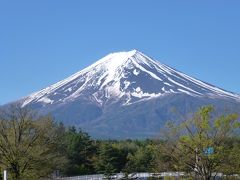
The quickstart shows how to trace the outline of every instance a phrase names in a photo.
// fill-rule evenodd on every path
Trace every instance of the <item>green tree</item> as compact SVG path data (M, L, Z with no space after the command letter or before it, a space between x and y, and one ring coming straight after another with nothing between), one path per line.
M102 173L106 175L108 177L112 175L121 171L125 165L126 162L127 152L119 148L116 144L109 142L104 142L106 143L101 143L98 152L98 156L95 163L95 167L98 173Z
M90 174L95 173L93 163L96 153L96 147L95 143L90 137L88 134L82 131L77 131L73 126L66 131L65 135L64 142L66 149L66 153L69 161L65 169L65 174L69 176L86 174Z
M155 165L156 161L156 146L151 144L152 145L148 144L148 145L140 147L138 149L135 153L131 154L131 152L128 156L128 161L124 170L124 171L128 173L141 172L153 172L154 170Z
M219 169L219 171L223 172L224 174L232 176L230 175L235 174L240 174L240 138L230 138L232 139L227 139L225 142L225 148L223 149L222 156L221 166Z
M235 148L231 148L227 146L225 140L235 135L234 131L239 130L240 124L237 114L233 114L223 115L217 118L213 118L213 107L209 106L206 107L202 107L195 115L192 119L186 121L179 125L169 124L169 130L167 134L165 134L166 142L162 149L162 153L171 160L172 163L175 170L180 170L188 172L195 172L196 175L202 179L207 180L214 178L212 173L224 172L224 165L226 168L227 161L235 161L236 163L231 164L232 168L228 173L235 173L240 163L238 156L239 151Z
M32 112L27 109L15 106L1 112L0 115L0 169L7 169L10 178L16 180L25 179L23 180L32 179L37 179L41 177L45 177L51 174L55 168L60 169L60 165L64 165L65 159L61 154L59 150L61 144L58 143L62 137L59 133L59 129L50 116L46 116L38 117Z

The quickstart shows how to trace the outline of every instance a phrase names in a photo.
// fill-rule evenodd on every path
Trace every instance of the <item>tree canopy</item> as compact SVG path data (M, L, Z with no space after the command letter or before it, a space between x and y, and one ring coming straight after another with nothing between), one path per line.
M37 117L34 113L26 109L24 109L18 106L15 106L5 111L1 111L0 116L0 168L8 170L11 179L25 179L35 179L46 176L52 173L53 169L58 169L61 164L64 165L65 160L63 156L59 153L60 144L58 144L61 136L58 131L58 127L50 116L41 116Z
M142 172L157 173L171 171L183 171L194 178L207 179L211 179L217 173L222 173L229 176L236 174L240 174L240 143L239 132L240 122L237 114L227 114L218 116L217 117L212 106L203 107L190 119L178 124L168 123L162 137L149 140L100 140L92 139L87 133L80 129L73 127L65 127L62 123L57 123L50 115L40 116L30 110L16 106L0 111L0 166L1 170L7 169L10 179L27 180L44 178L52 176L54 171L59 170L61 176L72 176L101 173L109 177L116 173L122 172L127 175L131 173Z
M187 172L194 172L195 174L203 179L211 179L217 173L226 173L230 174L239 173L239 166L240 162L239 153L239 144L230 145L226 142L235 136L237 130L239 130L240 122L237 114L222 115L214 118L213 113L213 106L207 106L207 107L203 107L195 114L193 118L184 122L179 125L169 124L168 126L169 130L168 133L165 133L164 138L167 140L162 149L162 153L171 159L174 166L175 170L179 170ZM232 168L225 168L230 165Z

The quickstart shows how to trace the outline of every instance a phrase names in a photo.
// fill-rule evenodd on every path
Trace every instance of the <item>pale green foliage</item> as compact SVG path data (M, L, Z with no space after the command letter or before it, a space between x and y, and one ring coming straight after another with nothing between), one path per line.
M126 172L153 172L155 165L156 151L156 147L152 145L148 144L147 146L141 147L133 154L129 154L128 157L128 161L124 170Z
M23 109L17 106L18 107L13 107L6 111L2 111L0 115L0 165L1 169L7 169L9 173L9 177L12 179L25 179L23 180L32 179L37 179L40 177L44 177L52 173L53 170L60 161L64 164L64 158L56 151L59 147L59 141L60 135L57 127L50 116L39 117L35 117L34 113L26 109Z
M167 142L164 153L171 158L174 164L175 170L180 170L188 172L194 172L203 179L210 179L212 172L224 172L226 168L225 168L228 161L233 161L237 163L231 163L232 167L226 172L229 174L237 173L236 169L239 168L240 158L237 154L237 149L240 148L238 143L238 148L233 148L226 145L226 140L232 137L237 129L239 130L240 124L237 114L233 114L223 115L217 118L212 118L213 106L202 107L195 115L194 118L187 121L179 125L175 125L170 126L170 130L167 136L168 137ZM214 149L212 153L205 153L210 148Z

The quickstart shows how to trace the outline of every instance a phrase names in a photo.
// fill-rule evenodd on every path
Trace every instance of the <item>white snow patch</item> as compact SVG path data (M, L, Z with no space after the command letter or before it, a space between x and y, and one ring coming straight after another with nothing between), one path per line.
M65 92L71 92L72 90L71 86L70 89L69 87L66 91L65 89Z
M136 67L143 71L147 73L152 77L155 79L160 80L158 81L162 81L162 79L160 78L155 74L147 70L142 66L140 65L136 62L135 62L133 58L130 58L134 61L132 61L135 65Z
M101 105L103 104L103 101L99 98L98 97L98 93L97 92L93 94L93 97L95 101Z
M117 82L110 86L107 86L105 89L105 97L108 98L116 98L114 99L118 98L117 99L121 98L124 94L124 93L120 91L120 81Z
M164 82L164 84L169 86L172 87L172 85L166 82Z
M178 89L179 91L187 94L195 97L199 97L199 95L192 93L191 93L187 91L182 89Z
M186 89L192 92L197 94L202 95L202 94L194 90L179 83L175 81L170 78L168 78L168 80L177 85L184 88L185 89ZM187 92L189 93L190 92L186 91ZM192 93L190 93L190 94L191 94Z
M139 71L135 69L134 68L133 74L137 76L139 75L140 71Z
M46 104L50 104L48 103L52 104L54 101L48 98L49 97L44 97L40 99L39 98L38 102L42 102Z
M141 91L141 88L139 87L137 87L135 91L138 93L142 92Z
M128 88L131 83L130 82L125 80L124 83L125 87L124 85L124 90Z
M163 94L161 93L151 93L143 92L140 87L137 87L134 92L131 93L132 96L140 98L152 98L157 97Z

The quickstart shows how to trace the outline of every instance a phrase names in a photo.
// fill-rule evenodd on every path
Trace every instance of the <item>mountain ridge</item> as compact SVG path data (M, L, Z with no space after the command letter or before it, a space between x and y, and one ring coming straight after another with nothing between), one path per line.
M132 51L111 53L89 66L67 78L46 88L32 94L18 101L24 107L29 107L38 111L43 114L50 113L58 120L63 122L64 124L81 128L97 138L147 138L157 134L167 120L181 121L184 120L173 113L170 109L175 109L182 114L187 117L201 106L210 104L215 105L219 112L229 111L240 112L240 95L222 89L187 75L155 60L137 50L130 50Z

